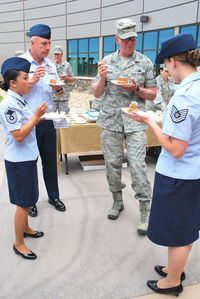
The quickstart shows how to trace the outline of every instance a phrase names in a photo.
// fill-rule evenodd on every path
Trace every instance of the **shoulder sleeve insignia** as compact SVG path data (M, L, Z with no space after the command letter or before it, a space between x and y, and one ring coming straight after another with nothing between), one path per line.
M8 122L12 124L16 123L17 121L17 116L16 111L10 108L7 108L6 113L5 111L5 116Z
M174 105L172 106L171 115L170 113L171 118L174 123L179 123L185 120L187 116L188 112L188 109L186 109L178 110Z

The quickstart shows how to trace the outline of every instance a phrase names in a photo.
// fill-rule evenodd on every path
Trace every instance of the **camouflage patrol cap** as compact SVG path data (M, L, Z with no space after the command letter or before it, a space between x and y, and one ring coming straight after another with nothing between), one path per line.
M24 50L18 50L14 52L14 56L16 56L16 57L24 54Z
M55 54L63 54L63 50L62 50L61 46L55 46L53 52Z
M167 66L166 68L165 64L160 64L159 69L167 70Z
M122 19L121 19L116 22L117 36L121 39L125 39L133 37L137 37L136 26L136 22L134 20L126 18Z

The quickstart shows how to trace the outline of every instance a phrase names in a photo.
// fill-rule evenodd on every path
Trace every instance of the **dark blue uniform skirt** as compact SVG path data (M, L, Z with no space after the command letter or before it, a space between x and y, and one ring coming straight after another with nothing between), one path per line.
M10 201L11 203L21 207L28 208L32 206L37 202L39 194L38 189L37 163L37 161L16 162L12 162L5 160L5 164L7 176L8 185Z
M167 246L171 247L176 246L183 246L192 243L199 238L200 222L200 179L194 180L188 180L176 179L156 173L155 176L152 204L148 230L148 236L151 241L159 245Z

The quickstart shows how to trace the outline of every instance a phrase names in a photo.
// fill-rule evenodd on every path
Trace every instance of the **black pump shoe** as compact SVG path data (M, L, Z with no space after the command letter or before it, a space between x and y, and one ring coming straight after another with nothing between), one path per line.
M36 231L36 233L32 234L24 232L24 236L23 234L24 238L27 237L35 238L39 238L45 235L43 234L45 233Z
M167 275L167 273L163 272L163 268L165 268L165 266L156 265L154 268L157 273L163 277L166 277ZM184 272L182 272L181 276L180 280L181 278L181 281L185 280L186 276Z
M25 259L27 259L32 260L37 258L37 255L31 251L30 253L26 254L24 254L17 250L17 249L13 243L13 249L15 253L21 256Z
M59 199L53 199L49 198L48 202L55 207L55 209L62 212L66 210L66 208L63 202Z
M162 294L174 294L177 298L182 291L183 291L183 287L182 284L179 285L175 287L167 288L159 288L157 285L158 280L151 280L147 281L147 283L148 287L154 291L154 292Z
M32 217L36 217L38 214L37 207L38 206L34 205L28 209L28 215Z

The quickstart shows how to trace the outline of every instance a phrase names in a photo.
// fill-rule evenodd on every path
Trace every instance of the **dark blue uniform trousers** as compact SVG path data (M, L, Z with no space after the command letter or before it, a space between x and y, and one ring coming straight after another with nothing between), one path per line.
M43 176L46 188L49 198L54 199L59 197L58 181L57 174L57 166L56 143L56 131L53 124L53 121L49 120L42 120L36 127L36 134L38 146L42 163Z

